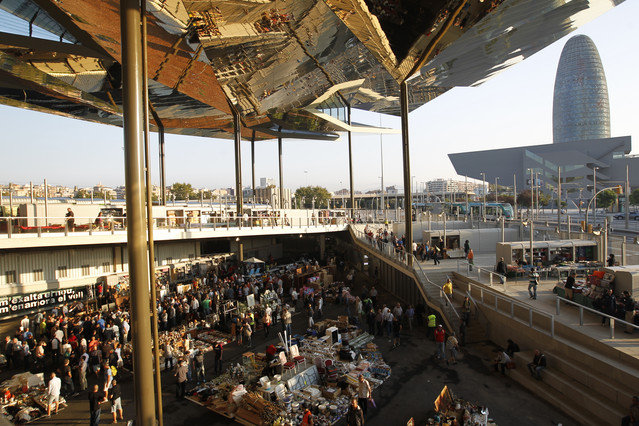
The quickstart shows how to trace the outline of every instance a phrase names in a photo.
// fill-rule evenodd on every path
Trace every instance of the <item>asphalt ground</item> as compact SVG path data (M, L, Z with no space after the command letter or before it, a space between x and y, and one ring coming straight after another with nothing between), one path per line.
M417 325L410 334L407 329L402 332L401 345L395 350L387 337L376 337L375 341L392 370L390 378L372 394L378 407L368 409L366 425L405 425L410 418L414 418L415 424L422 425L434 414L433 403L446 384L456 396L481 406L489 407L489 417L499 425L576 425L577 423L550 405L539 399L508 377L495 372L491 366L496 346L480 337L470 340L462 351L462 357L456 365L447 366L445 362L434 359L435 343L428 339L425 327ZM186 400L178 400L175 395L175 379L172 372L162 372L163 425L218 425L235 424L231 421L205 408ZM36 425L89 425L89 405L86 391L75 398L70 398L67 407L54 416L37 420ZM123 392L122 398L125 420L132 419L135 415L133 383L133 374L121 370L120 381ZM241 362L241 354L249 349L231 343L225 347L223 369L231 362ZM274 326L270 338L266 339L261 329L253 335L253 351L262 351L269 344L278 342ZM304 312L293 315L293 333L301 333L306 329L307 318ZM346 313L343 305L326 304L324 311L324 317L333 318ZM213 378L213 354L208 352L205 356L206 378ZM111 424L110 403L104 403L102 407L101 424ZM378 299L380 303L394 304L395 300L381 290ZM15 329L18 320L0 324L2 333ZM0 376L1 381L17 371L1 371ZM354 290L356 295L363 278L358 276ZM91 375L88 379L90 389L97 379ZM471 336L472 322L468 330Z

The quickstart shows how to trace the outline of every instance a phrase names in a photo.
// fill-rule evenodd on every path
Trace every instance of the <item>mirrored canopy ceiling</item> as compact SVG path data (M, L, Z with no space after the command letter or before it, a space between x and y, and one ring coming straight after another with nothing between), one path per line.
M622 2L613 0L309 0L146 0L148 37L147 59L150 102L167 132L208 137L233 138L232 107L240 113L243 125L242 137L260 140L278 137L335 140L344 129L367 131L371 129L347 124L346 106L399 116L399 83L407 80L411 112L453 87L478 85ZM2 104L119 126L122 122L120 20L118 0L0 0L0 25L8 30L0 34L0 100Z

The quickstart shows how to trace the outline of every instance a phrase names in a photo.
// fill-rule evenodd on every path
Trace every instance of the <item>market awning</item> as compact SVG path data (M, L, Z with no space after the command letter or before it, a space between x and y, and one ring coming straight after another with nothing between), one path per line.
M247 263L265 263L264 261L259 259L255 257L251 257L251 258L246 259L242 262Z

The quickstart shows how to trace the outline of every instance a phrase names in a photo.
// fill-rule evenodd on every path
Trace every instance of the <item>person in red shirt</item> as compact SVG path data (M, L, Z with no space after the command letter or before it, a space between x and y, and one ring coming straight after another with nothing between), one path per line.
M306 408L305 409L302 421L301 426L312 426L314 425L313 416L310 410L311 409Z
M436 357L438 359L446 359L445 350L445 343L446 333L441 324L439 324L434 331L434 335L437 348Z

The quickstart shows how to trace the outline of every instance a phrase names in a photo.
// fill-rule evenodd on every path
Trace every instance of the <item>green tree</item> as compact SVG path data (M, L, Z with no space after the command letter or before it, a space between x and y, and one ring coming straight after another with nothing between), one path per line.
M539 195L539 202L540 206L547 207L551 204L551 198L549 194L542 192L540 192Z
M217 199L217 195L215 195L211 192L213 191L208 190L203 192L203 198L206 200L211 200L211 199L215 200Z
M499 198L498 199L500 203L508 203L512 205L514 205L514 197L511 195L499 194Z
M323 187L315 186L308 186L306 187L301 187L296 190L295 195L296 200L298 200L299 205L305 208L312 208L313 204L313 197L315 200L314 207L321 208L328 207L328 201L331 197L331 195L327 189Z
M525 207L527 208L531 206L531 191L529 190L525 190L521 192L520 192L517 197L517 202L519 206Z
M91 198L91 194L88 190L82 189L78 191L77 192L74 198L79 199L84 199Z
M171 187L170 193L174 196L176 200L199 199L199 195L194 189L190 183L174 183Z
M614 191L608 189L601 192L597 195L597 206L603 208L609 208L616 202L617 196Z
M631 192L629 202L633 205L639 205L639 187Z

